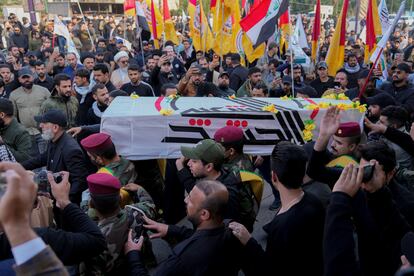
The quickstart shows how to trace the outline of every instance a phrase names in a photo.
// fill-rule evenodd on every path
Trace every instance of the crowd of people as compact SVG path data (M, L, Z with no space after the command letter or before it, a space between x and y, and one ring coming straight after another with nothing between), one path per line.
M388 72L377 70L369 77L369 64L364 64L363 42L352 32L348 33L344 67L330 77L325 59L335 25L331 17L324 23L318 59L310 70L297 63L292 53L273 42L267 42L265 55L251 64L247 63L242 53L229 53L222 57L211 51L195 50L185 24L177 24L182 33L179 46L165 40L157 50L154 41L136 36L133 21L116 23L113 17L96 16L87 20L75 16L66 24L79 53L65 51L65 38L53 34L53 23L44 18L38 25L11 14L5 23L2 33L5 43L0 60L0 221L3 232L0 236L0 275L11 275L220 275L283 275L412 275L414 262L414 123L413 34L403 25L396 29L385 52ZM213 138L203 140L193 147L181 147L182 158L177 159L136 161L126 159L118 153L110 135L99 132L102 115L116 97L154 97L172 95L187 97L281 97L318 98L336 95L368 106L362 127L359 122L341 122L341 110L333 105L327 109L318 125L319 135L303 146L280 140L269 156L250 156L244 153L244 131L236 126L224 126L216 131ZM256 227L264 185L270 185L275 200L269 208L275 216L263 228L267 235L264 249L251 234ZM157 264L151 239L163 238L173 247L170 257ZM305 29L310 32L311 20L303 18ZM132 44L132 48L116 36L126 37ZM186 218L193 227L178 226Z

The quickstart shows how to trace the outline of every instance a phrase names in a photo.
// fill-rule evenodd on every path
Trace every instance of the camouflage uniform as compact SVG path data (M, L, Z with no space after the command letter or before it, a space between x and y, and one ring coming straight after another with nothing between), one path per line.
M234 169L243 170L247 171L254 172L255 170L254 166L250 158L247 154L241 154L239 155L232 159L234 160L228 160L228 162L223 165L223 168L228 171L233 171Z
M137 174L135 170L135 167L132 162L122 157L120 157L120 161L118 162L113 162L105 166L107 168L112 171L114 176L118 178L120 181L122 186L124 186L129 183L135 183L137 176Z
M251 231L257 215L258 209L255 205L254 194L251 187L248 182L243 182L243 179L240 174L240 171L245 171L254 172L255 170L254 166L250 158L247 154L240 154L227 163L223 165L224 170L228 171L237 176L240 180L239 195L240 211L240 215L246 227Z
M129 229L133 228L135 221L130 221L129 209L124 209L114 216L106 218L98 222L98 226L102 232L107 242L107 249L97 257L85 262L81 266L81 275L123 275L128 274L126 270L127 266L126 261L123 255L123 248L128 236ZM155 204L153 202L149 194L142 188L137 191L137 197L141 201L131 205L143 211L147 217L154 219L156 214ZM145 255L152 254L151 245L148 238L144 242L144 247L143 254Z

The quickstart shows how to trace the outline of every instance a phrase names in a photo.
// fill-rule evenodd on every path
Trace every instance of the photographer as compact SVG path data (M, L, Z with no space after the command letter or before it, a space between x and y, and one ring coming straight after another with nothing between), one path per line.
M69 177L69 173L65 172L60 172L62 179L61 183L56 183L52 175L48 174L48 180L50 184L52 194L56 201L56 205L59 210L59 213L63 222L62 229L44 228L34 228L35 233L41 237L44 242L50 246L64 265L74 265L91 257L96 256L102 252L106 246L105 240L96 224L74 204L69 201L69 197L70 185L68 181ZM13 247L12 241L9 238L10 244L4 235L0 235L0 260L11 258L10 243ZM16 171L23 180L22 174L28 174L27 178L32 182L33 177L29 174L18 164L0 163L0 168L2 171L7 167ZM31 214L35 196L34 192L32 203L24 203L18 202L15 198L12 204L1 210L8 211L12 206L21 208L25 207L30 209L27 213ZM20 197L25 194L28 194L29 188L26 187L24 191L16 192L15 197ZM19 228L20 233L31 228L30 226Z
M17 275L53 275L68 275L63 265L57 258L55 254L36 233L30 226L30 215L36 195L37 189L36 185L33 181L31 175L20 165L16 163L1 162L0 165L0 170L4 172L7 180L7 186L5 192L0 201L0 221L12 249L13 255L16 265L14 269ZM3 234L0 238L4 238Z
M161 264L156 271L154 275L237 275L241 266L242 260L240 252L241 244L232 235L229 229L224 226L223 219L224 212L229 195L225 186L219 182L210 180L201 180L196 184L187 197L186 200L188 218L193 224L195 231L187 228L173 225L168 225L156 222L144 217L146 223L145 227L152 232L149 238L174 238L179 241L166 261ZM142 245L143 237L141 236L138 242L134 242L129 234L128 240L125 245L125 252L128 259L130 274L140 276L145 275L149 275L142 263L140 253Z
M382 142L374 142L361 146L362 157L360 166L349 164L343 171L333 189L325 223L324 250L324 257L325 275L393 275L400 266L400 240L411 228L401 214L403 210L406 215L408 207L412 209L407 202L407 196L403 201L394 196L396 188L402 191L392 178L396 161L394 152ZM354 228L358 237L358 262L355 254Z

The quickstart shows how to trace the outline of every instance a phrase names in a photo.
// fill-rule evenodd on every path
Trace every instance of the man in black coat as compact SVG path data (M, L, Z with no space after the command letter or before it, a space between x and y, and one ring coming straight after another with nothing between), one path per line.
M392 83L388 82L384 83L380 88L393 96L397 104L405 108L413 119L414 113L414 88L408 81L408 77L411 72L411 68L405 63L400 63L395 70L392 75Z
M42 154L34 158L24 161L22 164L25 169L32 170L46 166L46 170L53 172L68 171L70 174L70 181L71 185L70 198L73 203L79 204L81 200L81 195L83 191L87 189L86 176L87 178L88 173L84 155L80 147L74 139L64 131L67 124L66 118L62 111L58 110L51 110L40 116L35 116L35 120L39 123L42 130L42 138L48 141L48 146L46 151Z
M272 184L279 191L281 200L281 207L271 222L263 227L267 235L267 243L265 251L240 223L233 222L229 225L235 235L244 246L243 251L245 258L249 260L249 266L246 275L322 275L323 269L322 246L325 213L324 208L318 199L301 188L306 169L307 156L303 148L288 142L281 142L275 146L271 156L272 178ZM298 257L301 261L298 266Z
M241 58L239 54L232 54L231 58L233 69L231 72L230 77L230 82L229 86L232 90L236 91L244 84L247 79L248 75L248 70L240 64Z
M158 223L145 217L145 226L154 233L150 238L174 238L180 241L174 248L171 254L165 262L156 270L155 275L237 275L242 263L241 253L241 244L232 235L230 230L226 228L223 222L223 212L226 206L229 195L225 186L219 182L210 180L201 180L195 185L186 199L188 218L194 226L195 231L187 228ZM143 237L136 243L132 240L130 235L125 247L130 270L130 275L149 275L141 261L140 251L142 246Z

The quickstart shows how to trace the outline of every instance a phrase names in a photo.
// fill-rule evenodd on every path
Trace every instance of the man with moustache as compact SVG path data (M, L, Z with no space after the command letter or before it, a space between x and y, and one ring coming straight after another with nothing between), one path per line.
M54 81L55 87L52 93L51 97L44 102L41 107L41 115L52 109L56 110L60 110L66 115L68 125L65 127L70 128L76 126L76 119L79 108L79 103L76 97L72 96L72 83L71 79L68 75L64 74L59 74L54 77Z
M54 173L64 171L69 172L69 181L71 184L69 197L72 203L80 204L81 199L81 195L83 191L87 189L86 177L88 176L87 166L85 162L85 157L78 143L70 135L66 133L65 129L68 123L64 114L61 110L54 110L52 109L41 115L34 118L42 130L42 137L48 144L46 152L43 153L31 159L22 162L22 166L28 170L32 170L46 166L46 170L50 171Z
M12 102L10 100L1 98L0 101L0 144L5 144L15 158L17 162L23 162L23 161L31 158L30 154L32 146L32 141L30 135L24 126L21 125L13 115L14 111Z
M229 77L230 76L229 73L224 71L225 72L220 73L219 77L218 78L218 86L219 90L223 97L232 96L230 95L235 95L236 92L229 87L230 80Z
M54 84L53 80L46 72L45 64L41 61L36 61L35 66L35 70L38 77L35 79L34 83L48 89L48 91L52 91L54 86Z
M104 84L98 83L93 87L91 91L93 97L95 101L89 109L87 115L87 121L86 119L87 125L101 124L101 118L104 111L105 111L109 104L109 94L108 90L105 86Z
M130 95L134 93L135 94L141 96L155 96L154 92L151 86L147 83L141 80L142 78L142 71L143 71L138 65L134 64L133 64L128 67L128 76L130 80L130 82L126 83L121 86L120 90L127 92Z
M5 84L4 89L5 87L5 95L4 97L8 98L11 92L16 89L20 86L20 84L16 78L15 80L15 75L11 73L10 65L6 64L0 64L0 76L3 80Z
M12 92L9 98L12 101L16 118L24 127L26 127L32 139L32 145L37 145L37 147L33 147L32 156L44 152L44 142L37 127L37 123L33 120L35 116L40 114L41 105L50 97L50 92L45 88L38 85L34 85L34 79L33 72L27 68L19 70L18 77L21 86Z
M401 63L397 65L397 66L392 75L392 83L387 82L382 85L381 89L393 96L398 105L400 105L405 108L413 119L414 113L414 87L408 83L408 77L411 72L410 66L405 63Z
M193 225L194 230L179 226L162 224L145 217L145 227L154 233L149 238L170 238L180 241L173 249L172 253L156 270L155 275L237 275L242 263L241 251L242 247L240 243L232 235L230 231L224 224L223 220L224 214L229 197L229 193L224 185L217 181L211 180L200 180L194 186L185 200L187 212L187 217ZM129 267L131 275L149 275L142 262L142 258L140 254L144 237L141 237L137 243L133 241L130 234L127 242L125 245L125 252L128 259Z

